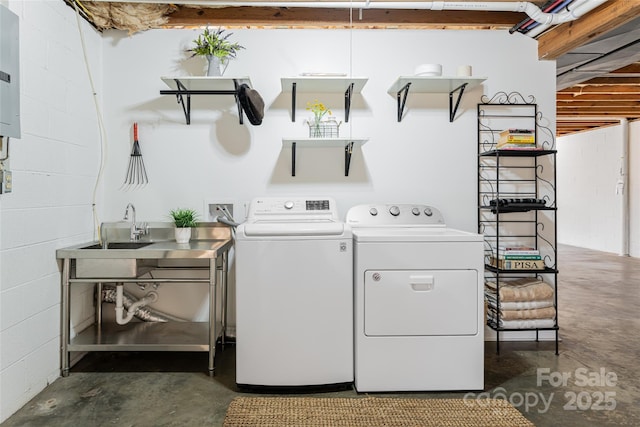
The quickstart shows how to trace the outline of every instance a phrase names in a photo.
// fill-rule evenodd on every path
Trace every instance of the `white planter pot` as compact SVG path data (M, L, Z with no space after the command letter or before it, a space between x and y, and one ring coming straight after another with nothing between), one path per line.
M181 244L188 243L190 239L191 235L191 228L180 228L176 227L175 230L175 239L178 244Z
M224 72L225 72L229 62L229 58L220 58L213 55L207 55L207 76L219 77L223 76Z

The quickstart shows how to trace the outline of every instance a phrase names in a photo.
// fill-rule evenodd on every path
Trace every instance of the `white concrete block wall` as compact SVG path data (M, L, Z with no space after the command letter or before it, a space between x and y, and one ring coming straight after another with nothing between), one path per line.
M629 123L629 160L628 164L629 176L629 215L630 219L629 230L629 255L635 257L640 257L640 119Z
M60 360L60 276L54 250L73 243L91 240L93 236L91 200L99 162L100 147L96 116L73 10L60 1L3 1L20 19L21 139L11 139L9 167L13 172L13 193L0 195L0 423L59 376ZM83 21L82 25L89 51L89 58L96 82L100 85L102 70L102 48L100 35ZM72 313L77 325L85 323L92 317L92 305L86 303L92 293L88 287L74 291L73 298L86 302Z
M622 193L619 188L622 148L622 126L612 126L605 128L566 136L558 138L558 166L557 170L559 207L558 214L558 239L561 243L614 253L623 253L622 242L623 231L622 220ZM637 172L639 165L639 123L631 123L629 160L629 188L631 213L630 218L630 239L633 256L640 256L638 243L640 234L638 216L640 200L638 186L640 176Z

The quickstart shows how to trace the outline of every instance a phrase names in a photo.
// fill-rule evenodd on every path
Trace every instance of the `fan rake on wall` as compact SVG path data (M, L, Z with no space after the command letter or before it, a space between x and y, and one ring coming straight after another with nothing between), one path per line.
M123 187L128 189L141 187L148 184L148 178L138 139L138 124L134 122L133 126L134 140L126 175L123 183Z

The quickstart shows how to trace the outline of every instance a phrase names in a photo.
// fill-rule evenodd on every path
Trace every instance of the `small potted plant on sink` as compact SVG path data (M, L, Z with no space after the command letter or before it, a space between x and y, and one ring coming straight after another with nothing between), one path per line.
M175 224L175 238L177 243L181 244L189 242L191 235L191 229L197 226L197 212L192 209L179 209L170 210L170 214Z
M245 48L237 43L233 43L228 40L233 33L225 34L225 30L221 28L213 30L207 26L197 39L192 42L196 45L187 51L192 53L192 56L205 56L208 62L207 76L222 76L228 64L229 59L236 57L237 51Z

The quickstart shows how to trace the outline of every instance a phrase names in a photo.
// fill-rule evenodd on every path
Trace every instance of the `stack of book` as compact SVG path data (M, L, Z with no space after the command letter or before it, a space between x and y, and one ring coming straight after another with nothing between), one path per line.
M506 129L500 133L496 148L499 149L516 149L529 150L536 149L535 134L533 129Z
M497 268L505 270L543 270L545 265L538 250L532 247L524 246L501 247L499 247L497 257L491 257L491 265Z

